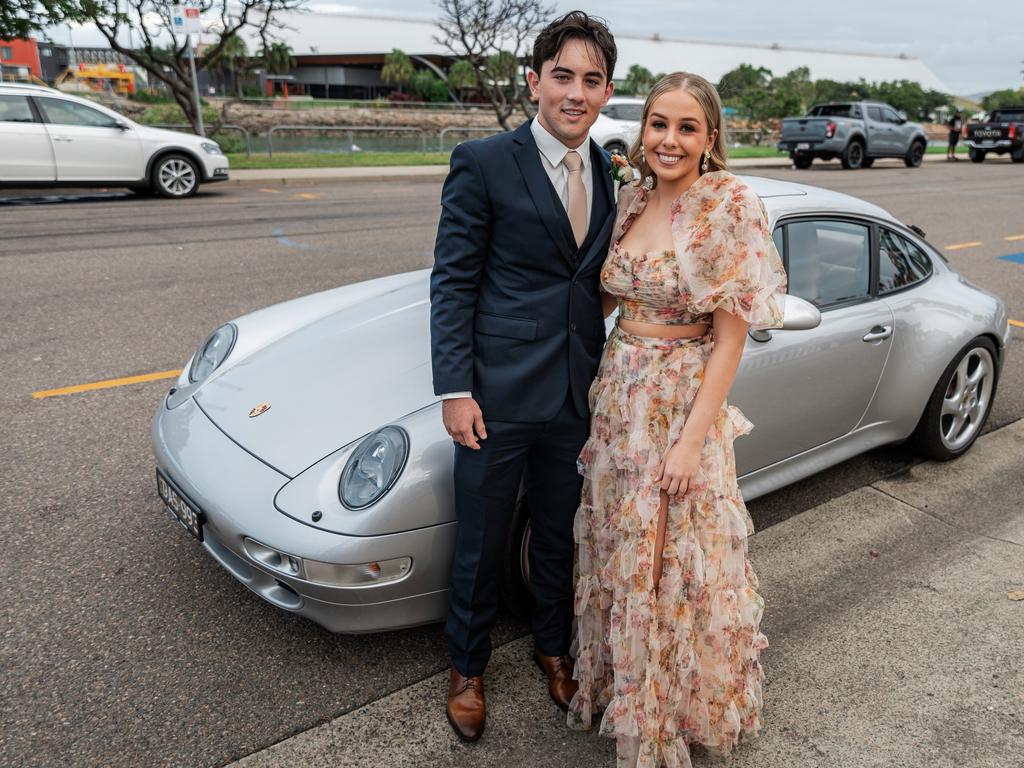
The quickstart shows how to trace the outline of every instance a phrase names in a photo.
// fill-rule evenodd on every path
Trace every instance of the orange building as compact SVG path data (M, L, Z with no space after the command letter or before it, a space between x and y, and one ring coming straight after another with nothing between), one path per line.
M23 70L39 79L42 74L38 46L35 38L30 38L26 40L0 40L0 66L5 74L20 74Z

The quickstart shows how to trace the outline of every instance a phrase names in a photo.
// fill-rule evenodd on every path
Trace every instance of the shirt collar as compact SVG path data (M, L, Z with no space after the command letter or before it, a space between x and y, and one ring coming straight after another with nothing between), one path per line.
M572 151L542 126L539 120L535 116L531 123L530 129L540 152L551 165L556 168L561 164L567 152ZM582 166L583 170L589 170L591 162L589 147L589 137L576 150L582 158Z

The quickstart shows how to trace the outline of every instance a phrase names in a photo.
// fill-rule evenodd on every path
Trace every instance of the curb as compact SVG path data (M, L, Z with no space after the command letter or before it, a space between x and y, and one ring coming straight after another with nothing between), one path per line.
M372 181L444 180L448 172L448 165L426 166L380 166L337 168L253 169L241 169L232 171L227 186L244 186L274 184L285 186L292 185L312 185L345 181ZM776 168L794 168L789 157L768 157L764 158L738 158L730 162L730 167L737 170ZM945 155L925 155L924 163L940 162L945 160ZM902 158L883 158L878 162L885 163L894 161L903 167ZM837 165L838 161L816 161L825 168Z

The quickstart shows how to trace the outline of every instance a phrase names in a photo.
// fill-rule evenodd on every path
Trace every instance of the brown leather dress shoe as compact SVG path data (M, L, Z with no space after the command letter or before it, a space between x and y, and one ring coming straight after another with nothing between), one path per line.
M485 719L485 704L483 680L482 676L465 677L453 667L451 671L446 710L448 721L458 737L463 741L472 742L478 740L484 731Z
M570 702L578 689L578 682L572 678L574 662L569 655L555 656L546 656L535 650L534 660L548 678L549 693L552 699L563 711L567 711Z

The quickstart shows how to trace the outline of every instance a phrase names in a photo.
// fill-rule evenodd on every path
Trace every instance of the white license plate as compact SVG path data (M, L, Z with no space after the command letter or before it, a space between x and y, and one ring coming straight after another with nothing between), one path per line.
M799 142L801 143L797 143L796 148L798 150L806 150L810 149L810 144L807 142Z
M156 472L158 494L179 524L200 541L204 540L202 529L205 517L202 511L175 488L171 482L158 468Z

